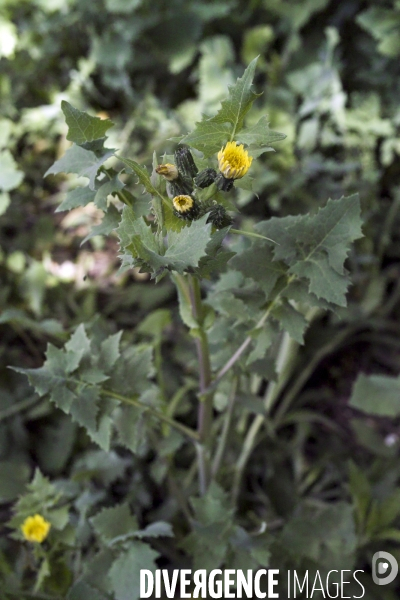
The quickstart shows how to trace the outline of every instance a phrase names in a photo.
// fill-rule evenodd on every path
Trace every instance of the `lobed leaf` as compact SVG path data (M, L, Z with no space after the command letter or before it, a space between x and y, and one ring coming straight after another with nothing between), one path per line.
M114 150L107 150L99 157L92 151L83 148L74 144L68 149L63 157L55 162L45 173L45 177L51 174L66 173L72 173L89 178L89 186L90 190L95 190L95 181L98 171L103 164L114 154Z
M254 77L258 56L250 62L242 77L237 79L236 84L229 87L229 97L221 103L221 108L215 116L209 121L215 123L224 123L228 122L232 124L231 133L231 140L235 139L236 134L242 129L245 115L248 113L255 99L261 95L254 93L251 89Z
M79 145L84 143L89 142L103 138L107 130L113 126L113 122L108 119L101 119L97 117L93 117L84 112L77 109L65 100L61 101L61 107L66 119L66 122L69 128L67 139Z
M358 194L336 200L331 200L314 215L303 215L295 217L275 218L259 223L255 228L262 234L273 239L279 244L274 247L274 259L282 261L291 267L289 272L308 280L310 292L327 301L342 306L347 305L345 296L349 283L344 266L351 242L362 237L360 211L360 206Z

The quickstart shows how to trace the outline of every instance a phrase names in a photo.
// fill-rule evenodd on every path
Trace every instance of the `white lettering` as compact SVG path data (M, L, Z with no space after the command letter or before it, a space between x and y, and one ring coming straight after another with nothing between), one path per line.
M252 570L247 570L247 581L244 574L242 570L237 570L237 583L236 598L242 598L242 591L244 591L246 597L250 599L253 595L253 585Z
M155 598L161 598L161 575L160 570L156 570L155 573Z
M296 581L299 588L299 592L301 593L303 592L303 588L305 587L306 593L306 597L308 597L309 596L308 591L308 571L306 571L304 579L301 586L300 587L300 582L298 578L297 573L298 572L294 571L294 577L293 581L294 585L294 598L296 598Z
M222 571L219 569L215 569L210 572L209 579L208 587L209 595L213 598L218 598L216 599L222 598L222 582L223 581L219 580L215 583L215 577L218 575L222 575Z
M153 594L154 580L153 573L149 570L145 569L140 569L140 598L148 598ZM146 591L146 578L147 579L148 586Z
M339 584L335 582L336 583L331 583L329 582L330 574L333 573L338 573L338 570L330 570L327 575L326 580L326 591L329 598L338 598L339 596ZM331 587L335 587L336 589L336 595L331 595L329 591Z
M180 573L181 573L180 578L180 594L181 598L191 598L191 593L185 589L190 586L191 582L190 580L191 570L186 569L182 569Z
M257 598L263 598L267 597L265 592L261 592L260 587L260 579L262 575L266 575L267 573L266 569L262 569L257 571L255 576L254 583L254 592Z
M349 596L344 596L343 593L343 588L344 584L347 584L351 582L347 581L344 581L343 578L343 574L346 572L352 572L349 570L342 570L341 573L341 591L342 595L341 598L352 598Z
M279 595L276 591L275 593L273 589L277 584L278 586L278 580L274 576L279 574L279 569L268 569L268 598L279 598Z
M235 580L231 578L230 577L235 575L236 571L232 569L228 569L224 570L224 597L227 598L235 598L236 596L234 592L230 592L230 587L235 585Z
M204 569L194 571L194 582L196 586L192 595L193 598L207 598L207 571Z
M179 569L174 569L173 571L171 583L170 584L168 570L164 569L165 570L162 570L164 585L165 590L167 598L174 598L175 596L175 590L176 590L179 573Z
M313 598L313 595L315 591L322 591L323 596L325 599L325 593L321 578L318 570L317 569L316 573L312 589L310 598ZM316 587L317 582L317 578L321 587Z
M356 574L356 573L361 572L365 572L362 570L357 570L353 573L353 577L362 588L362 595L360 596L353 596L353 598L360 598L364 597L365 591L365 589L362 583L357 579Z

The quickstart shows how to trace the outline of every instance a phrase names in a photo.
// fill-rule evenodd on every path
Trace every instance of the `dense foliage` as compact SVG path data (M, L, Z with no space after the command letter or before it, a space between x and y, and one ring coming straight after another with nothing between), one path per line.
M140 568L279 568L325 574L332 569L362 569L366 600L396 599L396 583L378 588L371 580L371 559L376 550L388 550L400 561L399 371L400 225L399 2L308 0L209 1L85 0L1 0L0 5L0 238L1 242L0 501L3 527L0 539L0 587L5 599L137 600ZM347 585L345 594L359 596L360 587ZM229 165L230 151L239 162L239 172Z

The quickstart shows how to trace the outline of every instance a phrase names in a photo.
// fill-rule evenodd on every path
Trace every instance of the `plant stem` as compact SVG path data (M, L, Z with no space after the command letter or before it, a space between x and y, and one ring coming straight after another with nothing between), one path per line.
M193 276L189 276L189 294L193 318L199 326L191 332L195 340L199 364L199 392L198 421L197 430L199 442L197 445L197 451L199 470L199 482L200 492L203 496L207 490L210 474L209 458L213 403L213 393L208 390L211 382L211 370L208 340L203 324L203 320L204 314L199 280Z
M150 406L146 405L134 398L129 398L112 391L104 389L101 393L104 395L108 396L126 404L132 405L150 413L158 419L166 423L195 441L199 441L199 436L197 432L179 422L165 414Z
M232 367L237 362L253 340L253 336L248 336L227 362L220 370L215 377L209 389L213 389L219 381ZM254 329L260 328L264 325L275 306L279 301L282 294L289 286L296 276L294 275L290 275L285 286L281 289L270 303L264 314L257 323Z
M225 450L228 438L229 431L232 419L233 413L234 404L237 388L238 383L238 379L236 376L233 380L232 386L229 398L224 422L218 446L217 450L215 454L214 459L212 466L212 476L215 477L219 471Z
M281 391L286 384L293 367L294 360L297 355L297 351L299 344L291 338L286 331L282 338L278 355L276 369L278 377L276 381L270 383L264 397L264 404L267 414L269 413ZM245 439L242 450L236 465L232 490L232 501L235 506L239 494L242 475L250 455L254 447L257 435L265 420L265 415L257 415L254 419Z
M291 376L297 357L299 343L292 339L286 331L282 338L278 354L276 366L277 380L270 382L266 391L264 398L264 403L266 415L270 414L272 409ZM245 439L241 454L237 462L235 472L232 497L235 505L239 494L242 475L250 455L254 448L257 435L260 429L265 422L265 415L257 415L253 421ZM309 310L306 315L306 320L310 323L321 310L314 307Z

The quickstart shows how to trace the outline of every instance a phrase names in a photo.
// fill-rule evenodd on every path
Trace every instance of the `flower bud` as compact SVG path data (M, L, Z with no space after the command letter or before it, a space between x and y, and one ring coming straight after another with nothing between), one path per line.
M177 167L180 174L184 177L193 179L198 173L198 169L194 161L192 154L187 146L181 146L176 149L174 154Z
M194 180L195 185L200 188L205 188L210 186L215 180L217 176L217 172L211 168L207 168L202 171L198 173Z
M207 223L211 222L217 229L222 229L229 226L233 223L233 219L227 213L225 208L221 204L217 204L213 206L209 212L209 216L207 220Z
M176 166L175 165L170 163L165 163L167 164L162 164L157 166L155 169L156 173L163 176L167 181L171 181L176 180L179 176L178 170Z

